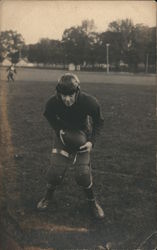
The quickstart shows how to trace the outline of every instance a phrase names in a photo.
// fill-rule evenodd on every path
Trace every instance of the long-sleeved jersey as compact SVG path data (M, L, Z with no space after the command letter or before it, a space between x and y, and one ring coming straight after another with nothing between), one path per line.
M88 140L92 142L92 144L94 144L96 135L98 134L100 129L102 126L103 122L103 118L101 114L100 107L100 106L96 98L88 94L83 92L79 92L78 97L77 95L76 101L72 106L68 107L62 102L61 98L57 95L51 96L46 105L44 115L52 127L55 131L58 136L59 132L62 128L63 130L68 129L75 129L82 130L86 133Z

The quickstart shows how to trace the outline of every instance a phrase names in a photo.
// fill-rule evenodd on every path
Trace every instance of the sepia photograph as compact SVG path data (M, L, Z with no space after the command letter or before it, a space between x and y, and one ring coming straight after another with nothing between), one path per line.
M0 250L157 250L157 212L156 131L156 82L157 78L156 51L156 22L157 8L156 1L146 0L129 1L63 0L0 0Z

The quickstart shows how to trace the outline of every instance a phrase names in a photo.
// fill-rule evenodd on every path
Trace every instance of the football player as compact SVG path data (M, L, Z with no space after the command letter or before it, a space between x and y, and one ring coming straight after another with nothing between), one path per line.
M50 97L45 107L44 115L55 132L54 144L52 151L52 163L47 172L47 188L44 197L38 202L37 207L38 209L42 210L46 209L49 205L56 187L60 185L70 164L74 164L75 174L75 178L78 185L81 186L84 191L88 201L90 210L95 217L100 219L104 218L104 214L103 210L96 199L93 190L93 183L91 169L90 153L94 146L95 141L103 124L103 120L100 109L100 106L96 98L80 90L80 82L77 76L71 73L64 73L58 81L56 88L56 94Z
M15 68L14 64L12 64L8 67L7 72L8 72L7 77L9 83L10 80L14 82L14 74L18 73L17 72Z

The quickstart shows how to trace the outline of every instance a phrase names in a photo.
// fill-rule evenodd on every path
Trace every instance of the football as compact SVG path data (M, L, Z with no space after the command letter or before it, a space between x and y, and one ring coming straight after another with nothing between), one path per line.
M71 149L75 150L79 150L80 146L84 145L87 141L87 137L85 133L83 131L79 130L66 130L61 133L61 139L64 145Z

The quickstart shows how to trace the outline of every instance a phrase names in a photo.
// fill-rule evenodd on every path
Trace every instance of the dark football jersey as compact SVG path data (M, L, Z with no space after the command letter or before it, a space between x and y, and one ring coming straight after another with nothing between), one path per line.
M57 95L51 96L46 105L44 115L47 119L53 128L56 132L58 134L61 129L75 129L82 130L87 134L88 140L94 143L95 139L95 137L99 132L99 131L102 126L103 122L103 118L101 114L100 107L100 106L96 98L84 92L79 92L78 97L77 95L76 101L72 106L68 107L62 102L61 98Z

